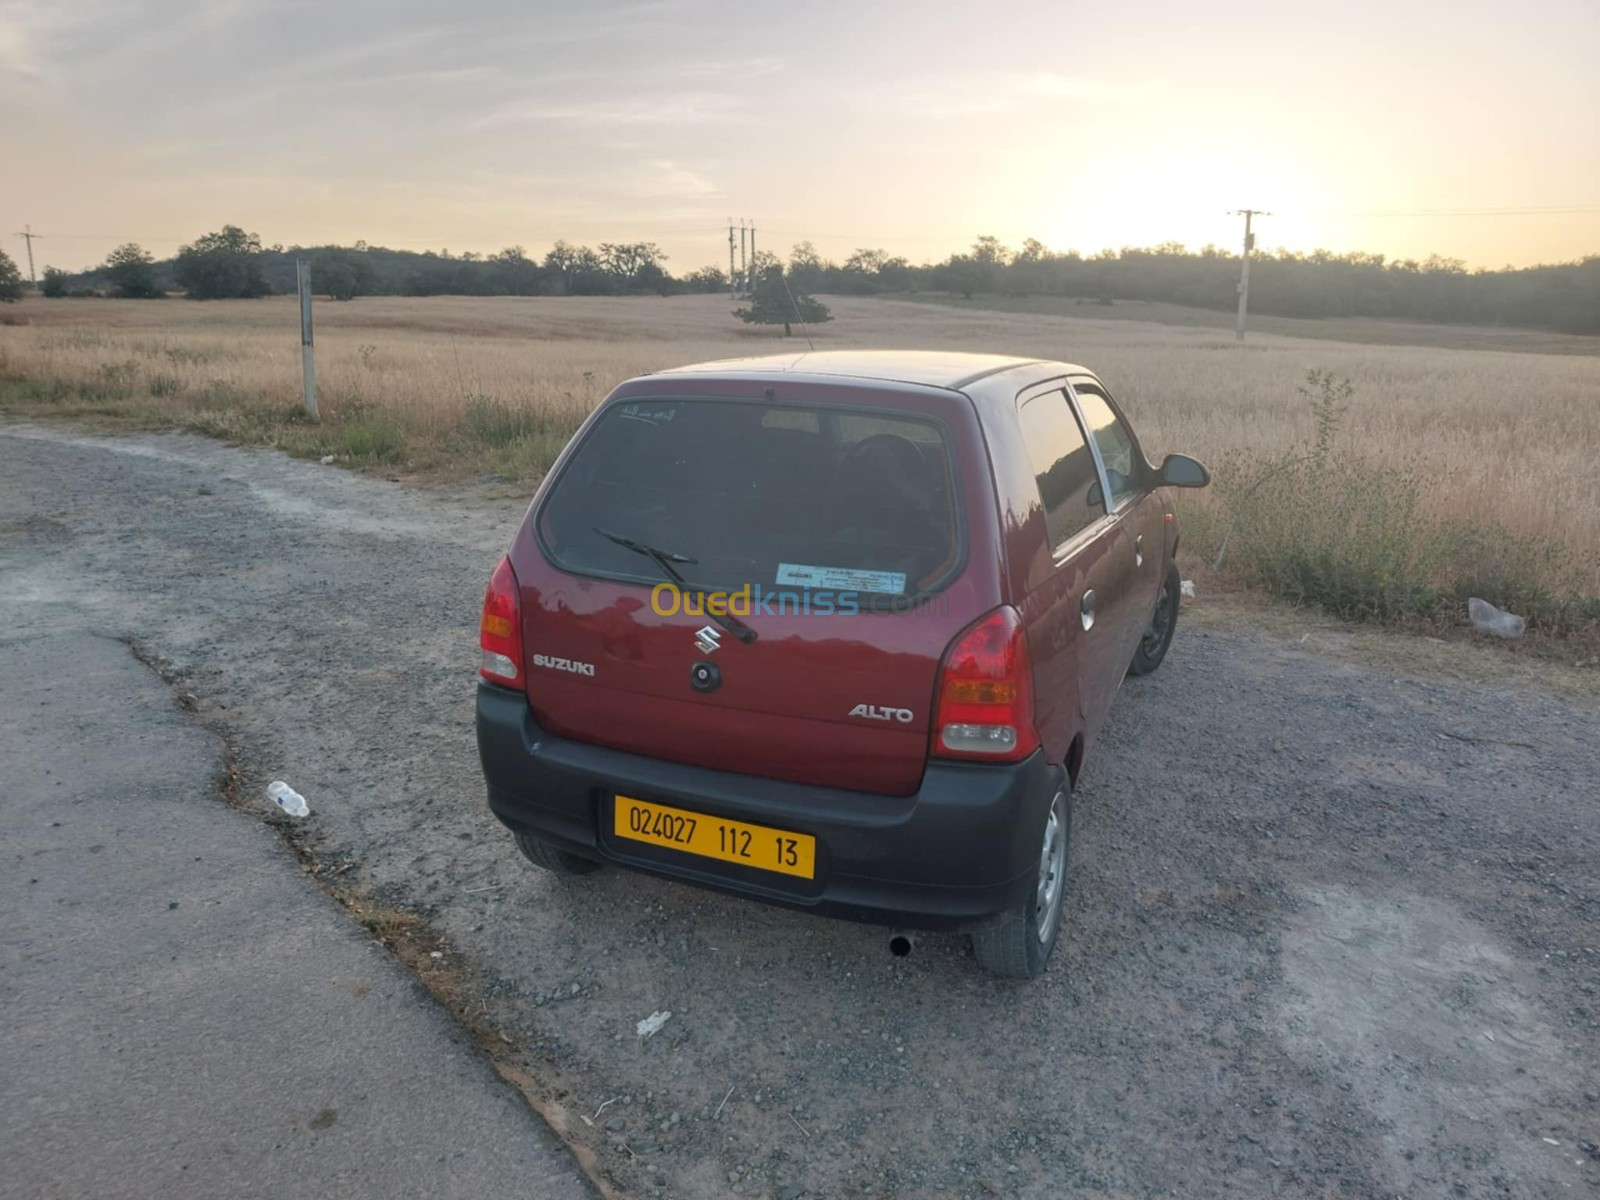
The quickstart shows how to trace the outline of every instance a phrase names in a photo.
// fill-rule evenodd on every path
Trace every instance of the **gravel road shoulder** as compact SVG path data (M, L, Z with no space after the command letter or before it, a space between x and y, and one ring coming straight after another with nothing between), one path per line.
M1595 706L1517 681L1458 682L1329 657L1292 639L1225 622L1183 629L1162 671L1126 685L1080 786L1067 934L1045 979L1019 988L980 977L959 937L926 937L909 960L890 959L881 932L777 911L616 871L565 882L530 871L484 809L471 734L472 667L480 589L526 503L483 490L420 491L186 437L93 440L0 427L0 608L15 627L63 613L141 638L241 749L245 795L286 777L312 801L306 837L353 889L424 915L471 967L483 1013L511 1042L508 1052L623 1194L818 1196L1540 1196L1594 1193L1600 1174L1600 828L1595 821L1600 725ZM657 1009L674 1013L660 1033L641 1041L633 1024Z

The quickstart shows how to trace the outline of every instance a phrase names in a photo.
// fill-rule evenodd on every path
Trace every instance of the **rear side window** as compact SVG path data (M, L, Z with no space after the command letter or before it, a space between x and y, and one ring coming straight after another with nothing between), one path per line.
M1027 400L1020 409L1022 435L1030 457L1044 509L1046 524L1053 549L1105 514L1102 504L1091 503L1091 490L1098 481L1094 460L1083 432L1073 414L1064 391L1053 391Z
M543 548L553 564L580 574L655 581L662 577L654 562L613 543L600 529L695 561L674 564L689 583L713 589L782 585L886 595L915 595L944 585L962 558L951 451L943 426L929 419L886 412L712 400L676 399L613 404L592 426L552 486L536 524Z

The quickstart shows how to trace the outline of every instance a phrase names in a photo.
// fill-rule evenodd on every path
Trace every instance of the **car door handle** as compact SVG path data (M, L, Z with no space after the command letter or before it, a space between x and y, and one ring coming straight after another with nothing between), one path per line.
M1144 557L1142 551L1143 534L1139 534L1134 541L1134 550L1136 567L1143 566Z
M1080 617L1083 629L1087 631L1091 629L1095 620L1095 613L1096 595L1093 589L1089 589L1084 592L1080 602Z

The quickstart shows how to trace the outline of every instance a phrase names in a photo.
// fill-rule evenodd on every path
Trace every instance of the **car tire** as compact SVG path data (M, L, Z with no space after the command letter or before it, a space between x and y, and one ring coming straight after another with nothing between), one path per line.
M513 831L515 841L522 854L534 865L558 875L580 875L593 872L601 866L599 862L581 857L561 849L530 834L520 831Z
M1018 907L972 932L972 946L978 965L989 974L1008 978L1031 979L1041 975L1055 946L1063 921L1069 862L1073 804L1070 785L1064 781L1054 797L1041 834L1040 862L1029 897Z
M1129 675L1140 676L1153 672L1163 661L1172 641L1177 626L1181 586L1180 575L1175 562L1169 559L1150 624L1142 636L1128 670Z

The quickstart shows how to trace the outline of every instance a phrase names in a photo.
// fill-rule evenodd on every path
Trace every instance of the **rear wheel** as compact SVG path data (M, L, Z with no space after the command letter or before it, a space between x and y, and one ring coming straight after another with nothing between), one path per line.
M1061 927L1066 887L1072 812L1071 789L1064 783L1053 799L1041 836L1039 865L1033 892L1019 907L973 932L972 943L977 963L990 974L1013 978L1034 978L1041 974L1054 948Z
M1154 671L1162 662L1172 641L1177 624L1181 583L1176 562L1169 559L1150 625L1143 634L1128 671L1130 675L1141 676Z
M580 875L596 871L602 864L570 853L523 831L513 831L515 841L524 856L534 865L559 875Z

